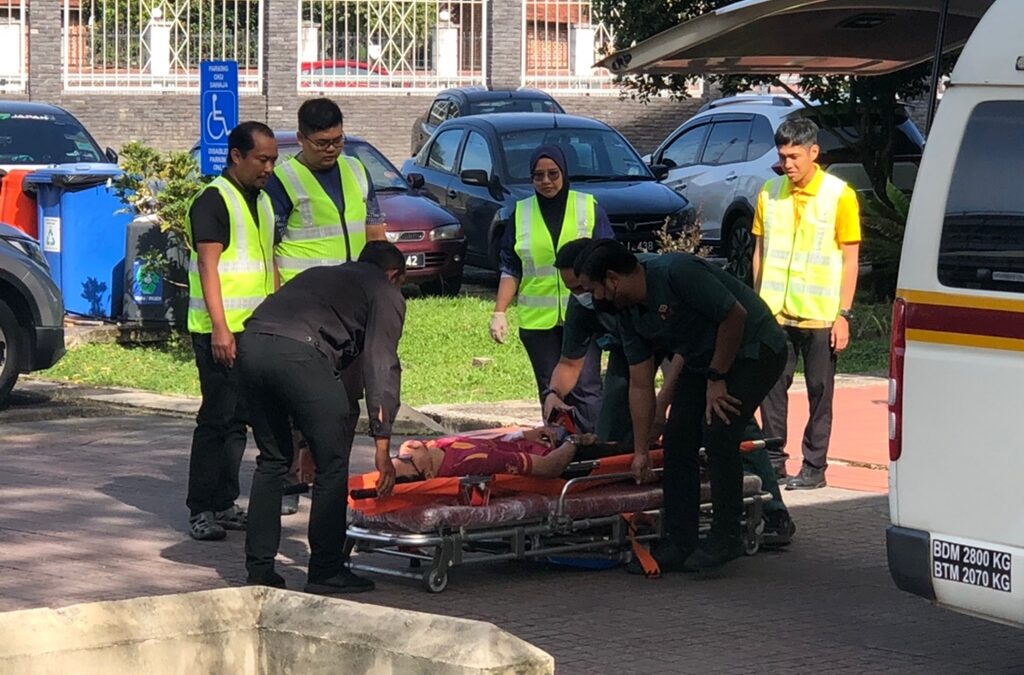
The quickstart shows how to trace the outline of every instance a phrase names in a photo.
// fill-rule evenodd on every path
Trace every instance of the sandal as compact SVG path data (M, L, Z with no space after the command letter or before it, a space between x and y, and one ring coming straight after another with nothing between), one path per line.
M189 518L189 534L193 539L203 541L210 541L221 540L226 537L226 533L225 529L215 522L214 513L210 511L206 511L194 515Z
M236 504L234 504L222 511L218 511L213 514L215 523L224 529L229 530L245 530L247 522L247 515L245 511Z

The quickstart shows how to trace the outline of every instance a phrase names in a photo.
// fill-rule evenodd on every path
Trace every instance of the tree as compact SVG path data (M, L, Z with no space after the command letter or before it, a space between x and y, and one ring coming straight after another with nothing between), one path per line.
M831 76L827 77L811 76L801 78L798 95L806 100L814 100L823 104L817 115L820 126L831 128L859 157L879 198L888 202L886 187L892 176L893 153L896 137L898 101L919 99L928 93L931 66L927 63L892 74L872 77ZM614 49L623 49L683 22L720 7L731 4L738 0L593 0L594 13L614 32ZM687 75L679 74L666 75L631 75L620 78L620 83L637 98L645 100L655 93L668 92L677 98L686 98ZM778 82L777 76L737 75L706 78L726 95L748 90L753 86ZM857 120L857 135L852 136L833 125L839 115ZM943 72L949 72L956 57L949 56L945 61Z

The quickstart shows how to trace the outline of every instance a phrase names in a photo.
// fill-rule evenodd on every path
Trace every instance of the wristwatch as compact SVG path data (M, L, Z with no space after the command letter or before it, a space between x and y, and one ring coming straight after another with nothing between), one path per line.
M852 319L853 315L852 310L848 309L841 309L838 314L844 318L848 321Z
M709 367L707 370L707 379L710 381L722 381L726 379L728 374Z

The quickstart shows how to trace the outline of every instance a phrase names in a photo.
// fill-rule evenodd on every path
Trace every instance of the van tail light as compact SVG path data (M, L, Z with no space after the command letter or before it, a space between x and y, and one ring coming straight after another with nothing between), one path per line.
M896 298L893 308L890 353L889 373L888 416L889 454L891 462L899 459L902 451L904 371L906 343L906 302L901 298Z

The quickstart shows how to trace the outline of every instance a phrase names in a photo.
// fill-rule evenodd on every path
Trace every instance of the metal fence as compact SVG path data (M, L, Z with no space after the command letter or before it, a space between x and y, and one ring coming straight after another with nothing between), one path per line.
M67 90L102 90L117 93L137 93L157 90L196 91L199 87L199 65L202 60L234 60L238 62L240 91L260 91L262 71L262 0L64 0L63 41L64 85Z
M523 85L552 91L575 92L584 91L618 93L617 88L609 71L591 67L613 43L613 34L593 16L590 0L524 0L523 25Z
M345 89L346 93L406 90L435 90L449 87L484 84L487 47L487 2L483 0L300 0L299 54L297 66L299 90L328 92Z
M19 92L25 89L27 77L27 41L26 8L24 0L0 0L0 92Z

